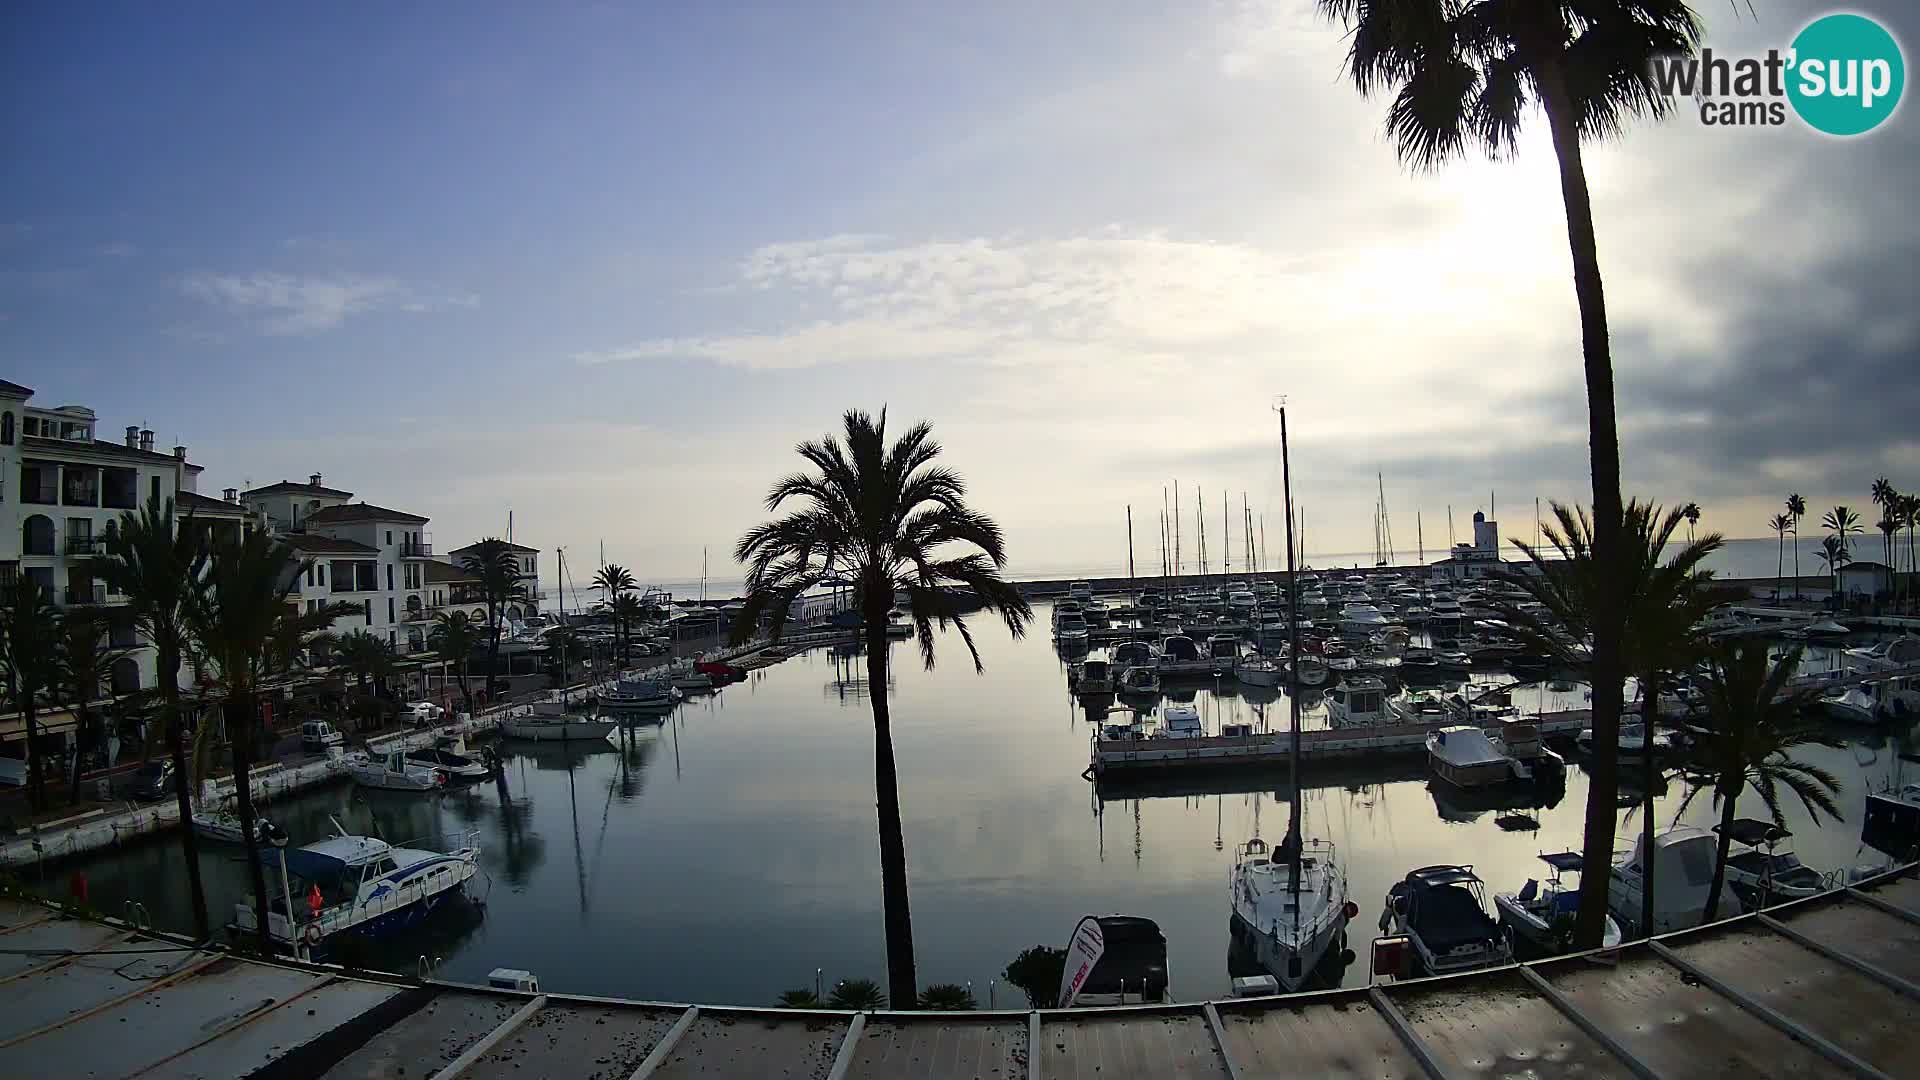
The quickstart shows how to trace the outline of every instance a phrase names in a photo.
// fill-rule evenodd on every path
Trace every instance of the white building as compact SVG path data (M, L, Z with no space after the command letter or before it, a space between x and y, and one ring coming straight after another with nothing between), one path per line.
M1838 574L1840 591L1850 598L1871 598L1892 592L1894 575L1890 567L1882 563L1862 560L1843 564Z
M358 605L360 614L339 619L332 625L336 634L361 629L388 642L398 656L425 651L429 617L425 607L427 562L432 560L431 539L423 529L429 518L375 505L345 501L352 493L321 487L318 473L307 486L284 482L241 495L244 506L272 521L276 533L312 564L299 583L298 602L308 611L328 602Z
M510 605L504 614L509 620L518 621L535 614L544 595L539 578L539 549L504 541L500 541L514 557L519 571L518 581L524 591L524 602ZM446 560L455 567L461 566L464 559L479 552L480 541L446 553Z
M1474 540L1472 544L1459 543L1454 546L1449 556L1432 564L1428 570L1434 581L1463 581L1484 578L1504 567L1499 552L1498 522L1487 519L1483 513L1477 512L1473 515Z
M194 493L201 467L187 462L185 446L174 446L168 454L153 449L154 432L129 425L118 443L96 439L96 415L86 407L69 404L49 409L30 404L32 389L0 380L0 579L20 574L40 584L60 608L96 610L102 618L111 647L133 650L113 666L111 689L117 694L156 686L155 652L136 633L122 597L109 592L93 571L93 559L105 551L104 539L125 512L135 511L150 498L174 499L180 520L220 538L238 538L248 526L244 508Z

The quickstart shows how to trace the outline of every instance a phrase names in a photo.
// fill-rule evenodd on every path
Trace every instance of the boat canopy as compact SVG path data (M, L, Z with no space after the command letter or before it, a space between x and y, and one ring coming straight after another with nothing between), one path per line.
M1445 886L1476 883L1481 881L1469 865L1437 865L1413 870L1407 876L1407 881L1419 887L1434 888Z
M1757 847L1779 842L1791 836L1791 831L1766 821L1749 818L1740 818L1732 822L1730 828L1725 830L1725 835L1734 842L1749 847ZM1712 830L1717 833L1723 831L1720 825L1715 825Z
M1470 726L1450 726L1438 729L1431 736L1434 754L1452 765L1463 766L1494 763L1507 760L1507 756L1495 748L1482 729Z
M1541 860L1547 863L1556 870L1562 872L1577 872L1582 870L1584 863L1582 854L1575 852L1560 852L1539 855Z

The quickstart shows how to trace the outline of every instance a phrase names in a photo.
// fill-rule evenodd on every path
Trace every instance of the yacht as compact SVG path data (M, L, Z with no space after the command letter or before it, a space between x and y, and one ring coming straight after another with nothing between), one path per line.
M1484 884L1468 865L1435 865L1411 871L1389 891L1379 925L1382 933L1404 935L1410 940L1424 974L1442 975L1507 963L1511 952L1494 918L1486 910Z
M1348 674L1327 694L1327 708L1330 727L1356 727L1400 723L1403 719L1389 699L1385 681L1376 676L1360 674Z
M1644 723L1628 721L1623 717L1616 747L1617 753L1623 757L1639 758L1648 752ZM1671 736L1656 731L1652 744L1652 753L1663 755L1670 751L1673 745ZM1576 737L1576 745L1583 751L1591 753L1593 748L1594 734L1592 728L1584 728Z
M448 780L448 774L437 766L416 764L409 760L406 751L396 748L376 757L359 752L345 758L346 771L359 786L383 790L430 792L443 788Z
M1435 775L1458 788L1469 789L1498 785L1523 777L1518 763L1506 752L1505 748L1479 728L1469 725L1451 725L1431 732L1426 739L1430 765Z
M1428 621L1433 622L1448 621L1457 622L1465 618L1465 611L1460 602L1449 596L1436 596L1428 608Z
M563 705L556 702L535 703L530 713L502 718L498 723L499 733L504 737L536 741L577 741L602 740L620 724L614 720L605 720L567 713Z
M1406 722L1430 725L1456 724L1466 716L1465 704L1456 696L1447 695L1438 690L1428 689L1414 689L1407 692L1404 699L1399 704L1399 711Z
M1161 682L1159 674L1155 667L1147 665L1125 667L1121 673L1118 688L1119 693L1125 695L1145 695L1158 696L1161 691Z
M1129 641L1114 645L1108 652L1110 663L1117 671L1132 666L1154 666L1156 655L1151 645L1141 641Z
M447 776L448 782L484 779L491 775L491 769L480 756L468 752L463 740L453 737L441 737L432 746L408 750L406 756L409 764L439 769Z
M324 949L328 943L343 937L382 938L417 924L441 903L460 894L477 871L478 850L470 845L445 853L390 845L376 838L341 833L335 837L284 852L289 882L280 897L270 901L267 923L271 939L291 947L298 941L311 949ZM257 915L251 901L235 904L235 926L244 933L257 930ZM291 917L286 909L286 896L307 898L304 904L296 899Z
M1850 628L1830 618L1823 618L1806 627L1804 631L1807 637L1815 639L1836 639L1844 637L1851 632Z
M672 688L683 691L691 690L712 689L715 684L714 677L711 673L699 670L693 658L684 658L673 661L669 669L669 680Z
M1920 663L1920 637L1908 635L1883 641L1868 647L1849 648L1845 652L1846 667L1851 671L1870 672L1900 668Z
M1741 849L1730 853L1726 861L1725 883L1750 911L1815 895L1836 885L1833 879L1802 863L1790 845L1782 852L1779 847L1791 838L1791 832L1768 822L1749 818L1735 819L1726 835L1732 845ZM1718 834L1722 830L1717 824L1712 831Z
M1227 599L1227 605L1229 609L1238 614L1249 614L1256 608L1258 601L1255 593L1249 590L1242 589L1229 592Z
M1678 825L1654 837L1654 934L1694 927L1700 923L1717 861L1717 842L1713 833L1697 827ZM1637 838L1631 853L1611 866L1608 907L1627 934L1642 937L1641 910L1645 866L1648 859L1643 838ZM1715 917L1737 914L1741 903L1727 889L1723 894Z
M1818 698L1817 707L1833 719L1848 723L1866 725L1875 723L1877 710L1874 698L1863 686L1835 686L1823 692Z
M1206 644L1208 655L1212 663L1212 669L1215 674L1231 674L1240 653L1240 638L1231 634L1215 634L1208 637Z
M1112 610L1107 604L1093 599L1085 604L1083 610L1083 616L1090 627L1104 627L1109 625L1111 621Z
M1075 581L1070 584L1068 594L1071 599L1084 603L1091 600L1093 595L1091 584L1086 581Z
M1192 738L1204 736L1204 731L1198 711L1194 706L1183 704L1171 704L1163 708L1160 719L1160 735L1164 738Z
M192 827L197 835L215 842L237 844L244 843L245 832L229 798L228 804L218 809L211 810L197 806L192 812ZM254 832L256 844L267 844L273 828L272 823L263 816L256 816L254 822Z
M1509 932L1516 946L1524 944L1530 954L1544 956L1567 951L1572 926L1579 909L1579 885L1565 883L1564 875L1580 873L1584 865L1582 856L1575 851L1539 855L1550 868L1550 875L1545 883L1530 878L1515 893L1497 893L1494 899L1500 922ZM1611 949L1620 946L1623 934L1618 923L1609 913L1603 932L1602 947Z
M1158 665L1163 675L1196 674L1210 673L1212 666L1211 660L1190 637L1183 635L1169 635L1163 639L1160 647Z
M1283 841L1279 851L1270 851L1267 843L1256 836L1238 847L1230 879L1232 922L1236 937L1247 943L1256 962L1288 992L1300 990L1330 950L1342 949L1347 925L1359 910L1348 897L1346 881L1331 841L1313 840L1291 845Z
M1325 684L1331 673L1326 663L1319 658L1309 655L1304 654L1290 658L1286 662L1294 677L1303 687L1317 687Z
M1356 603L1350 602L1343 607L1338 620L1338 628L1344 633L1364 637L1389 626L1390 622L1376 607L1368 603Z
M682 692L664 678L622 677L600 691L599 702L602 706L617 709L638 709L669 708L682 698Z
M1286 669L1281 662L1255 653L1248 653L1238 658L1233 665L1234 676L1241 682L1253 686L1272 687L1280 685Z
M1085 645L1089 636L1089 628L1083 614L1077 610L1059 615L1056 621L1055 636L1062 645Z
M1402 651L1399 658L1402 667L1426 670L1437 669L1440 665L1433 649L1422 646L1409 646Z
M1105 651L1095 651L1081 664L1075 690L1079 695L1095 695L1111 693L1115 687L1113 668Z

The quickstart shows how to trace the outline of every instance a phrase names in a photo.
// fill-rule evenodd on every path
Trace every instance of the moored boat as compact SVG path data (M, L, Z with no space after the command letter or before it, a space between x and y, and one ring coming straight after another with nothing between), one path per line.
M1738 818L1726 833L1730 843L1743 850L1730 852L1725 865L1725 882L1750 910L1815 895L1834 886L1834 880L1801 862L1790 844L1783 852L1779 847L1792 838L1789 830L1758 819ZM1722 826L1714 825L1713 831L1720 834Z
M272 940L291 947L298 942L316 950L341 937L384 937L415 925L444 901L459 895L478 870L478 849L468 845L448 853L389 845L380 839L341 833L335 837L284 852L288 883L269 904L267 927ZM253 933L258 926L253 903L244 901L235 905L235 928ZM279 859L267 854L262 866L278 877ZM294 912L286 910L286 897L294 897Z
M1295 847L1283 841L1280 850L1270 851L1266 842L1256 837L1239 846L1230 879L1232 919L1236 936L1249 946L1253 959L1287 991L1299 991L1331 949L1343 948L1346 928L1359 909L1348 897L1345 877L1331 841L1310 840Z
M1422 974L1447 974L1506 963L1512 954L1493 917L1486 910L1484 884L1469 865L1437 865L1413 870L1389 889L1380 921L1382 933L1403 935L1411 941Z
M416 764L408 760L406 751L396 748L378 756L356 753L346 758L346 770L355 782L364 787L382 790L421 792L430 792L444 788L448 779L447 773L435 766Z
M498 725L499 732L504 737L534 741L573 741L604 740L607 734L619 726L616 720L603 720L582 715L567 714L557 703L542 702L535 705L532 713L502 719Z
M1565 883L1564 875L1581 873L1584 858L1578 852L1560 852L1539 856L1552 870L1546 883L1530 878L1516 893L1496 893L1494 899L1500 922L1507 931L1517 952L1523 950L1534 956L1546 956L1566 951L1571 940L1572 925L1579 910L1579 885ZM1620 925L1608 914L1603 931L1602 948L1615 948L1623 941Z

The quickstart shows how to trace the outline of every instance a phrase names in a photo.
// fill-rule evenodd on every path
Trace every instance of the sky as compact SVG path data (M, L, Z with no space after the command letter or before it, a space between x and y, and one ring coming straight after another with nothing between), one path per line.
M92 406L107 438L138 422L203 466L202 492L322 475L364 500L429 516L442 548L503 531L588 567L604 554L647 580L687 580L710 547L716 576L801 440L830 432L848 406L930 421L975 505L1003 523L1015 571L1121 563L1130 505L1143 562L1154 560L1163 487L1202 488L1215 525L1222 491L1281 526L1275 400L1288 400L1295 491L1313 551L1371 551L1377 487L1403 552L1419 527L1430 552L1496 497L1507 535L1531 536L1533 499L1590 500L1579 329L1556 166L1537 115L1511 162L1470 158L1430 173L1403 168L1384 132L1385 100L1361 98L1341 74L1345 40L1307 1L1060 3L380 5L20 5L0 28L0 375L38 390L36 403ZM1920 123L1911 103L1868 137L1834 140L1804 128L1706 129L1686 107L1586 153L1610 316L1627 493L1704 507L1703 527L1760 537L1787 491L1863 509L1874 476L1920 485L1919 217L1912 208ZM1709 44L1726 54L1784 45L1825 4L1700 2ZM1901 0L1859 0L1850 9L1876 16L1914 49L1920 18Z

